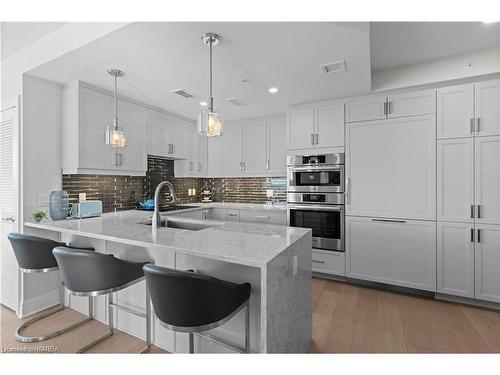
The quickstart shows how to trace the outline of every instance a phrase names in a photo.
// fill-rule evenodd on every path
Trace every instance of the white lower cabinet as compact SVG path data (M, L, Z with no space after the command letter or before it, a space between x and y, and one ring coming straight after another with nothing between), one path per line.
M383 219L366 217L346 217L346 276L353 278L436 292L436 223L431 221Z
M500 303L500 225L476 224L476 231L475 256L475 298L477 299Z
M468 223L446 222L437 222L437 292L447 294L470 298L474 298L474 240L475 236L473 224Z
M312 249L312 271L315 272L333 275L343 276L347 275L346 274L345 252L328 251L316 249Z
M206 211L208 211L207 215L205 219L212 220L225 221L226 219L226 209L224 208L211 208Z

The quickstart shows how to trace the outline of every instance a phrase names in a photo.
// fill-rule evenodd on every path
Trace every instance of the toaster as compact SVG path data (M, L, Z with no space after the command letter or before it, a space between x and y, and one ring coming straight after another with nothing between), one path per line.
M102 201L98 200L87 200L89 201L84 201L73 203L72 208L72 216L79 219L84 218L99 216L102 214Z

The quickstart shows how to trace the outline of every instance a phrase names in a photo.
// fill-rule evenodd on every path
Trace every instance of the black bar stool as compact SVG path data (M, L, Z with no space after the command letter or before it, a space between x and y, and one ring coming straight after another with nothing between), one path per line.
M146 313L113 303L113 294L132 285L144 280L143 267L147 262L135 263L121 260L113 256L79 249L68 249L64 247L56 247L52 250L62 273L66 293L76 296L87 296L90 300L99 295L108 295L108 321L109 331L97 339L78 350L78 353L83 353L112 335L114 331L113 320L113 308L140 316L146 319L146 346L141 352L150 352L151 345L150 332L151 328L150 321L150 300L147 283L146 287ZM92 312L89 317L93 318Z
M11 243L14 253L20 269L24 273L43 273L60 270L52 251L56 247L61 246L72 248L71 246L66 244L39 237L17 233L9 233L8 238ZM22 335L22 331L33 323L65 309L64 301L55 308L51 307L45 312L21 324L16 331L16 340L22 342L40 342L58 336L91 320L90 318L86 318L76 323L64 328L42 336L26 336ZM86 250L94 250L91 247Z
M162 326L174 331L189 333L189 352L194 354L194 334L199 335L233 350L244 353L250 353L249 318L249 299L252 286L248 283L237 284L198 273L187 271L181 271L148 264L143 267L149 289L154 311ZM244 348L236 347L210 334L203 332L222 325L231 319L245 307L245 341Z

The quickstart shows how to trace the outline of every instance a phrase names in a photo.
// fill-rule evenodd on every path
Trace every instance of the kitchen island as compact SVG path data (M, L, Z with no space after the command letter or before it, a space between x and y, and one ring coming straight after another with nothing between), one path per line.
M196 220L179 217L175 213L162 215L176 227L162 227L155 230L147 223L152 213L135 210L104 214L100 217L24 224L36 230L39 236L48 231L58 233L60 240L83 246L93 246L97 251L114 255L119 258L132 261L153 261L156 265L184 270L191 269L236 283L250 282L252 286L250 301L250 346L253 353L294 353L307 352L310 343L312 327L311 296L311 231L306 229L256 223L228 222L209 220ZM187 352L187 335L166 330L155 321L152 334L153 343L169 351L179 353ZM213 330L215 334L237 345L241 345L243 339L244 313L239 313L228 323ZM138 309L144 309L145 299L144 281L117 293L115 298L123 305ZM145 338L144 324L141 318L118 311L115 318L117 328L140 338ZM228 350L198 336L195 345L197 352L224 352ZM86 299L66 296L66 304L81 312L86 313ZM106 323L105 296L97 297L95 318Z

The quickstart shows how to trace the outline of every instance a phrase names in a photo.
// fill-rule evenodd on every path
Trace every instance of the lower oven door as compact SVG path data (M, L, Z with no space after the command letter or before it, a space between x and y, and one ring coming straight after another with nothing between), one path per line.
M312 229L312 247L325 250L338 251L345 251L344 238L344 206L340 205L333 205L329 206L325 205L289 205L287 209L288 217L288 225L292 227L299 227Z

